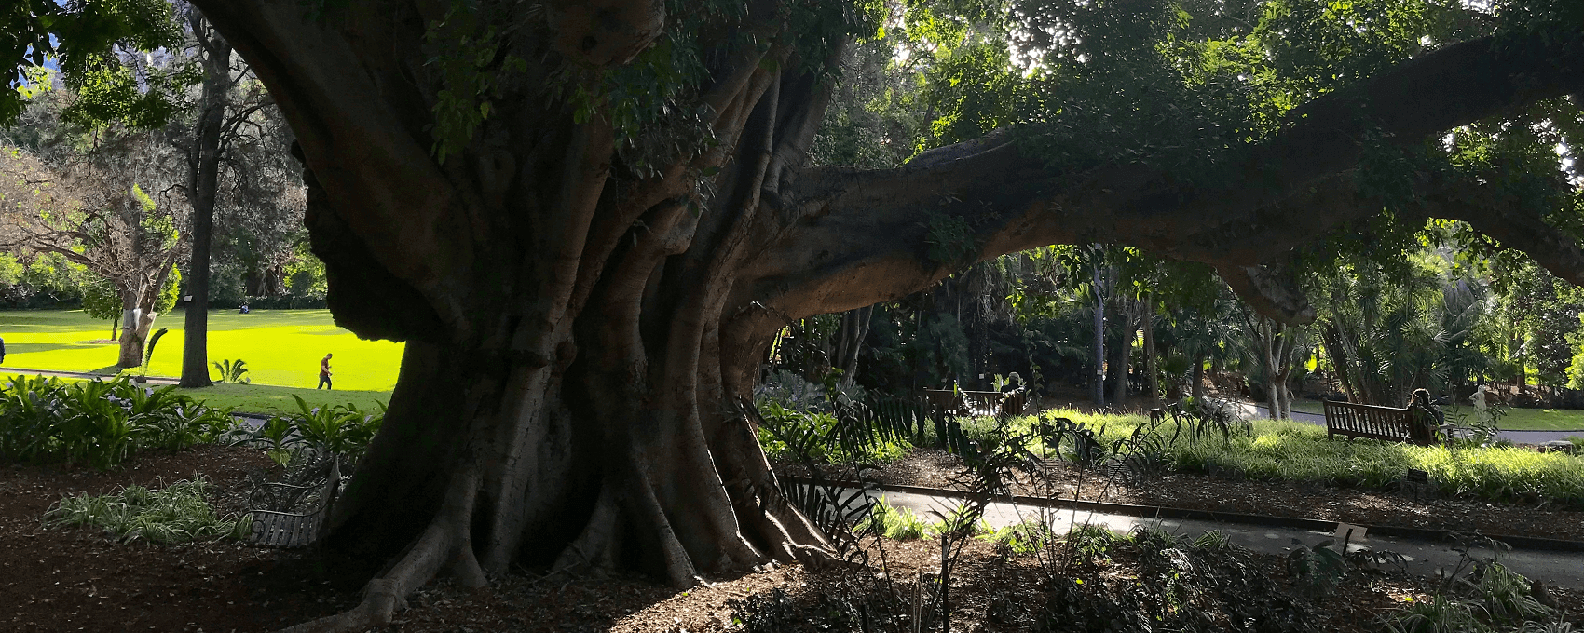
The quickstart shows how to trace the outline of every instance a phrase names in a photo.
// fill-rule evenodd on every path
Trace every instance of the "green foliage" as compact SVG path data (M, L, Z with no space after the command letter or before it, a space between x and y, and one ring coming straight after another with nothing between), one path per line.
M1053 545L1056 539L1050 529L1049 524L1043 517L1029 517L1018 523L984 533L978 538L992 543L1000 554L1007 555L1028 555L1043 551Z
M228 382L238 384L247 383L251 383L251 379L244 376L249 371L246 367L246 363L241 359L237 359L233 361L229 359L213 362L213 367L221 373L218 382L224 383Z
M1066 536L1065 541L1071 556L1082 566L1093 565L1103 560L1108 560L1114 546L1122 539L1119 535L1102 526L1085 524L1072 528Z
M135 451L155 448L178 450L213 440L235 424L228 412L205 408L191 398L174 393L174 387L147 389L125 377L106 382L97 381L66 383L54 378L17 376L0 389L0 462L52 462L83 463L103 470L117 465Z
M1424 447L1371 440L1341 441L1327 439L1323 425L1258 419L1250 423L1249 433L1196 432L1188 425L1179 430L1170 422L1155 431L1170 440L1164 447L1168 464L1176 472L1205 472L1213 469L1235 472L1252 479L1293 481L1381 490L1391 489L1407 469L1426 470L1441 494L1508 502L1522 498L1539 498L1574 507L1584 505L1584 457L1557 452L1544 453L1512 447ZM1093 415L1072 411L1048 411L1045 420L1061 417L1096 432L1096 443L1102 447L1119 446L1141 428L1151 425L1147 418L1135 415ZM1007 428L1014 431L1034 429L1041 421L1030 415L1011 421ZM1061 450L1069 450L1072 441L1064 439ZM981 441L982 436L970 432L969 437Z
M83 286L83 294L82 303L84 312L91 318L116 321L123 317L123 302L119 293L108 280L98 278Z
M925 238L926 252L926 261L932 265L958 268L972 262L979 250L976 234L966 219L958 216L940 213L930 215L925 223L927 234Z
M1550 615L1551 609L1539 603L1531 594L1532 584L1528 578L1510 570L1497 561L1481 567L1477 587L1479 604L1486 617L1496 622L1519 622Z
M852 463L860 461L894 461L901 458L910 447L905 438L894 436L862 419L857 419L837 413L787 408L780 402L770 399L763 399L756 405L765 423L758 430L759 443L772 461L794 461L807 458L819 463Z
M306 449L321 455L334 455L354 462L361 457L383 423L386 405L380 403L378 412L365 413L351 403L314 407L298 396L293 395L298 411L287 415L273 417L253 431L240 431L232 434L235 443L246 443L266 449L272 458L284 464L297 452Z
M1468 605L1456 600L1436 595L1430 599L1413 602L1407 609L1391 612L1382 618L1382 624L1385 630L1391 633L1479 633L1490 629L1477 619Z
M956 540L972 536L994 533L987 521L983 519L983 509L962 504L958 504L950 511L943 515L936 513L939 518L928 526L927 534L933 537L947 535Z
M433 108L434 122L430 132L433 140L432 152L442 164L449 155L459 153L473 138L478 128L491 114L495 100L501 97L501 75L505 73L524 73L527 68L525 60L510 54L501 55L507 32L493 25L489 18L506 17L487 15L482 5L454 0L442 19L431 21L425 33L425 52L429 55L428 66L437 72L443 87L438 91Z
M148 342L143 362L144 374L146 374L147 368L151 362L153 355L158 343L170 329L162 327L151 336Z
M167 276L153 307L153 312L159 314L169 313L176 305L180 297L180 284L182 277L179 267L173 264Z
M1293 538L1293 547L1289 553L1287 562L1289 574L1294 578L1295 582L1304 592L1317 596L1328 595L1346 576L1348 571L1344 553L1333 547L1335 541L1327 540L1308 546Z
M887 503L883 496L872 505L869 514L855 528L856 532L869 532L894 540L913 540L922 538L931 531L930 524L907 508L899 509Z
M245 515L240 517L218 517L207 499L212 485L200 476L190 481L181 480L157 490L134 485L106 495L80 495L64 498L49 509L44 518L46 525L100 528L120 542L145 541L161 545L228 538L242 540L251 530L251 519Z
M60 67L62 80L79 95L64 115L77 124L96 126L116 122L143 129L160 126L173 114L177 92L198 80L194 67L162 68L143 55L164 48L176 48L183 38L171 4L163 0L97 0L63 3L46 0L23 0L12 9L0 11L0 32L11 36L0 40L0 53L8 62L7 87L38 85L47 78L40 71L52 58ZM14 90L0 90L0 124L9 124L22 114L28 93ZM142 62L129 67L119 57L125 54Z

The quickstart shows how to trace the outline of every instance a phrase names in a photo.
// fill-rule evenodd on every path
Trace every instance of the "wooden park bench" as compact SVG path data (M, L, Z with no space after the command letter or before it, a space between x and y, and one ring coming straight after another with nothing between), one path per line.
M1020 390L1007 393L987 391L961 391L925 389L923 393L932 406L957 415L1020 415L1027 405L1027 390Z
M1398 408L1324 400L1323 404L1329 437L1340 435L1349 438L1371 438L1427 446L1434 443L1434 434L1432 429L1418 422L1414 409Z
M330 472L321 490L319 501L311 512L303 514L251 509L252 531L247 541L256 545L285 548L305 547L317 542L322 533L322 528L334 503L341 479L337 460L332 460ZM284 486L296 489L305 488L287 484L267 482L267 485Z

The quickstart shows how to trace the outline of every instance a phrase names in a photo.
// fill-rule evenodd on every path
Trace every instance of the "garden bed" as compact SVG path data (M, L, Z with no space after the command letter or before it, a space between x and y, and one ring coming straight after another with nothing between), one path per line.
M1303 482L1269 481L1175 473L1135 485L1120 477L1107 478L1091 471L1083 474L1068 464L1055 464L1052 469L1052 490L1022 478L1014 489L1017 495L1044 496L1050 493L1064 499L1078 498L1088 501L1156 505L1199 510L1347 522L1353 524L1384 525L1540 537L1584 542L1584 511L1536 501L1528 503L1497 503L1471 498L1442 498L1416 501L1400 493L1325 486ZM961 458L939 450L915 449L899 460L863 472L877 483L956 490L952 475L961 471ZM794 475L805 474L801 466L782 464L778 471ZM826 474L839 477L849 469L845 467L831 466Z
M0 629L22 631L126 630L131 631L268 631L350 607L373 570L315 558L309 552L261 549L229 541L168 546L115 543L96 530L44 527L40 520L47 508L64 495L109 492L133 484L152 487L201 474L214 484L212 498L220 514L233 514L245 508L250 479L276 468L259 450L202 445L180 452L149 451L108 472L61 466L0 466L0 565L8 571L0 587L13 607L0 615ZM386 630L420 632L474 630L555 631L742 631L732 624L734 604L741 613L744 600L806 622L829 612L827 598L870 571L837 568L814 572L798 566L779 566L680 592L641 578L573 579L519 568L481 592L439 583L419 590ZM988 542L970 541L952 583L955 631L1028 631L1035 608L1049 595L1031 583L1034 563L1027 558L1003 558ZM1373 632L1377 615L1429 590L1423 579L1377 574L1356 574L1323 601L1306 601L1316 609L1314 624L1322 630ZM906 583L937 569L939 552L935 542L885 542L889 575ZM886 477L909 476L918 483L922 472L943 473L955 458L921 450L887 469ZM1122 555L1091 572L1103 585L1123 587L1138 574L1135 562ZM1246 560L1278 588L1290 585L1282 558L1247 554ZM1553 596L1573 614L1584 610L1584 598L1577 591L1553 589Z

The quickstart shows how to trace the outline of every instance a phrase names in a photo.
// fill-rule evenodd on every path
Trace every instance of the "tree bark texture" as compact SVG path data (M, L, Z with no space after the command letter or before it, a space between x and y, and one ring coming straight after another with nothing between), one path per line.
M1118 297L1118 309L1114 311L1120 335L1115 349L1109 373L1112 390L1111 400L1114 406L1120 408L1125 406L1128 393L1132 350L1135 336L1137 332L1136 303L1131 299Z
M1378 203L1353 210L1328 196L1326 213L1291 213L1317 196L1311 190L1357 163L1360 105L1403 137L1417 139L1519 102L1584 86L1584 73L1553 69L1547 48L1494 62L1486 48L1455 46L1305 106L1281 136L1247 151L1215 190L1194 189L1140 164L1056 174L999 135L924 153L902 168L874 171L802 166L829 92L787 42L776 1L750 3L748 19L703 58L709 77L696 89L715 141L700 153L660 157L658 172L637 171L624 155L627 142L603 105L590 112L544 88L586 70L618 66L646 47L665 22L663 3L650 0L558 1L525 8L509 49L527 63L460 151L437 160L431 131L441 82L425 51L425 25L445 18L445 4L398 1L342 4L315 18L297 1L198 0L197 4L266 83L295 132L305 170L311 248L325 261L336 322L366 337L408 341L385 424L331 516L327 546L396 562L371 583L362 607L305 629L345 629L385 622L397 599L442 571L474 586L519 560L579 571L639 569L677 585L775 560L818 560L827 541L781 498L752 428L738 409L776 332L794 319L861 308L927 288L962 264L928 259L926 213L949 213L973 228L975 260L1051 243L1125 242L1176 257L1216 262L1281 317L1303 316L1257 268L1297 242L1268 234L1313 236L1338 222L1379 212ZM1463 97L1469 83L1483 87L1479 98Z
M1161 393L1158 380L1157 361L1157 354L1154 342L1154 302L1152 294L1147 293L1141 304L1141 319L1143 334L1143 343L1146 362L1146 383L1150 401L1150 408L1159 408L1161 404Z
M1093 385L1093 402L1098 407L1106 407L1104 386L1106 374L1105 344L1104 340L1105 332L1105 294L1101 264L1096 260L1092 272L1092 286L1094 297L1094 337L1093 356L1094 362Z
M189 21L203 51L204 80L202 86L202 109L198 116L195 141L187 156L189 177L187 191L192 208L191 255L186 294L192 298L186 302L183 333L184 343L180 385L184 387L204 387L212 384L207 353L207 332L211 270L210 259L215 204L221 155L221 139L231 82L230 69L231 47L194 12Z

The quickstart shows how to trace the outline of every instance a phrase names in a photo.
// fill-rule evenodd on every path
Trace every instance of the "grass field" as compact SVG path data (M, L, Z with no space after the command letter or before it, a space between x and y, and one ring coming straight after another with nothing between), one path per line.
M1500 420L1499 427L1505 430L1548 430L1567 431L1584 430L1584 410L1529 409L1509 408L1507 415ZM1293 405L1293 410L1319 415L1323 415L1322 403L1315 400L1296 400ZM1468 406L1448 406L1443 409L1450 421L1460 415L1472 416L1473 408Z
M293 396L299 396L311 407L321 407L350 404L362 410L371 412L378 411L381 403L389 404L390 392L369 390L323 390L255 384L216 384L210 387L195 389L177 388L177 392L205 402L208 406L248 413L279 414L298 412L299 408ZM9 384L17 375L33 375L0 371L0 384ZM59 378L64 381L69 382L80 379Z
M1545 453L1515 448L1471 448L1451 450L1438 446L1425 447L1369 440L1343 441L1328 439L1322 426L1295 422L1260 420L1252 422L1252 436L1239 433L1225 439L1219 432L1196 438L1187 433L1164 449L1177 469L1188 472L1205 472L1212 465L1232 468L1253 479L1301 481L1388 490L1408 468L1425 470L1447 494L1469 494L1492 500L1508 501L1530 492L1575 507L1584 506L1584 457L1557 452ZM1065 417L1101 432L1099 439L1104 447L1130 436L1135 428L1148 422L1143 416L1094 415L1073 411L1046 411L1047 418ZM994 421L987 419L965 424L964 433L971 437L985 437ZM1028 429L1035 419L1031 415L1014 421L1019 429ZM1172 424L1160 427L1167 438L1174 434Z
M209 320L208 351L209 360L242 359L247 363L251 380L256 384L304 388L310 393L317 384L318 359L331 352L336 390L386 392L393 387L399 371L403 346L399 343L360 340L349 331L336 327L328 310L260 310L246 316L230 311L212 311ZM117 344L106 340L110 333L109 322L90 319L80 311L0 311L0 337L6 342L5 368L46 369L110 373L117 358ZM154 328L167 327L170 331L158 342L149 371L150 376L180 376L183 341L183 313L178 311L159 317ZM241 396L216 390L217 397ZM282 395L275 399L292 403L289 396Z

